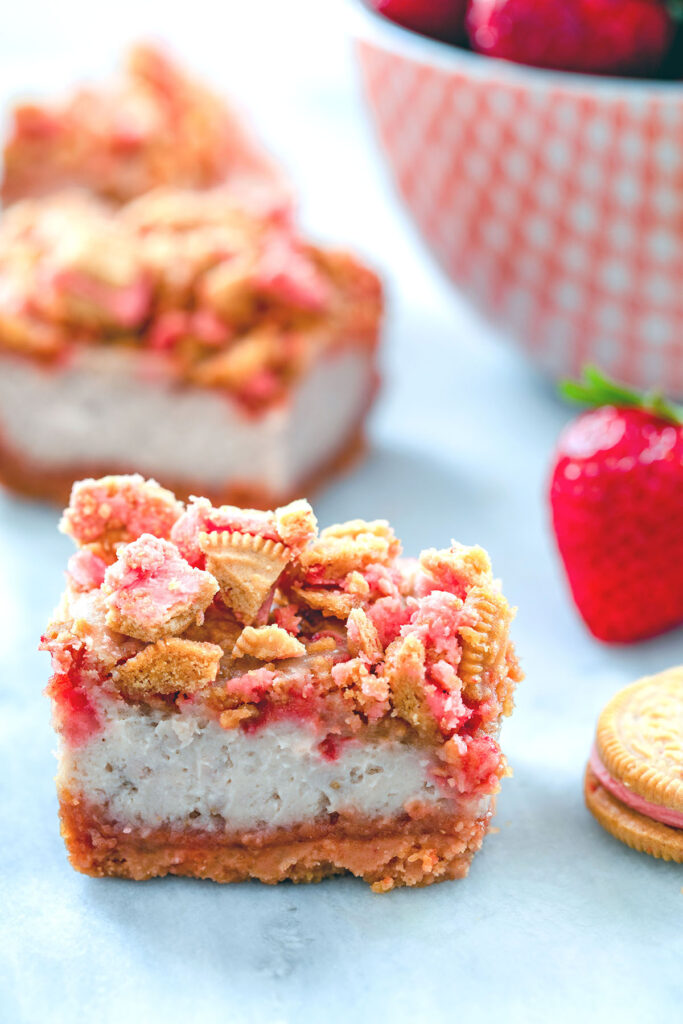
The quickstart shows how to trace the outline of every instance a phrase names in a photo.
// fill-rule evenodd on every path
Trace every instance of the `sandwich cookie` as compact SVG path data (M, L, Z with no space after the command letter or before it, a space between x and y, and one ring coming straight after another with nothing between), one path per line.
M637 850L662 859L683 863L683 665L640 680L617 693L602 711L598 721L595 741L585 774L585 796L587 807L602 826L616 838Z

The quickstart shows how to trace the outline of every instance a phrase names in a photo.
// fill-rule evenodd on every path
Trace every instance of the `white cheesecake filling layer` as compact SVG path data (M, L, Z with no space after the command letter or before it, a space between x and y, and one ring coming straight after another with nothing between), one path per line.
M145 712L119 702L108 707L105 731L78 749L62 749L57 783L97 804L106 804L113 817L123 824L151 827L172 823L208 829L247 830L311 822L335 812L351 811L372 818L400 815L407 802L415 801L452 812L455 804L438 787L428 771L434 763L424 751L393 741L343 743L338 759L327 761L317 749L322 736L307 725L281 721L250 734L238 729L224 730L214 721L156 711ZM484 815L490 802L486 797L467 809Z
M368 401L372 385L371 353L365 348L354 346L332 351L319 360L292 393L290 401L259 416L248 416L230 397L213 390L177 385L134 352L100 347L82 348L65 367L56 369L7 355L0 355L0 431L12 450L33 464L54 471L79 466L106 466L119 472L134 471L171 480L218 487L231 483L253 483L277 492L287 492L337 453L357 426Z

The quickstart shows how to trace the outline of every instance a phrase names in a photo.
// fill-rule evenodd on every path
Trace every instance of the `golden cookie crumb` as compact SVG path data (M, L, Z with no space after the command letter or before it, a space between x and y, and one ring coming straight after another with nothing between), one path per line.
M289 562L291 553L285 545L263 537L235 532L215 532L199 534L199 546L206 556L206 568L218 581L223 602L244 625L253 622L280 575Z
M361 655L371 664L375 664L381 659L383 652L377 629L369 618L365 610L359 607L351 610L347 622L347 630L349 650L354 657Z
M277 532L283 543L294 550L300 551L317 536L317 520L309 503L303 499L299 499L275 510L275 519Z
M277 625L268 625L259 627L246 626L235 643L232 654L234 658L248 656L257 658L263 661L277 660L300 657L306 653L306 647L299 640Z
M238 727L242 722L258 716L258 708L251 704L245 704L240 706L223 711L219 717L219 723L223 729L230 730Z
M152 696L180 693L195 693L215 681L223 649L215 644L196 642L181 638L173 637L160 640L148 646L114 670L112 678L119 692L128 699L140 702Z

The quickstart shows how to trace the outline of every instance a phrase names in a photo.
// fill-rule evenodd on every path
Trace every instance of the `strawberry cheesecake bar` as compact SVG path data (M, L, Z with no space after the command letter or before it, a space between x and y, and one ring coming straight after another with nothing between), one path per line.
M217 501L271 507L311 487L360 447L363 421L376 389L375 357L382 303L378 277L349 254L305 242L289 219L247 207L222 188L195 191L167 185L114 208L78 190L13 203L0 219L0 479L19 492L66 502L72 482L83 476L125 471L152 475L181 494L202 493Z
M5 205L22 198L41 196L66 188L78 187L114 203L123 203L158 186L173 185L190 188L225 187L245 202L286 207L290 202L289 190L281 171L249 133L237 115L220 98L182 72L161 52L146 45L132 50L120 80L102 88L83 88L60 104L23 103L13 111L9 137L4 148L4 176L0 195Z
M481 548L458 545L403 560L399 542L386 522L355 520L319 530L311 507L302 499L268 512L213 505L203 497L184 505L171 492L136 475L77 482L61 525L78 546L68 565L66 591L41 644L52 656L53 674L48 688L60 741L58 783L62 832L73 867L90 875L144 879L170 873L230 882L245 879L311 881L348 870L380 891L465 876L487 830L506 765L499 743L500 720L512 710L514 686L521 677L509 634L512 611L493 578L488 557Z

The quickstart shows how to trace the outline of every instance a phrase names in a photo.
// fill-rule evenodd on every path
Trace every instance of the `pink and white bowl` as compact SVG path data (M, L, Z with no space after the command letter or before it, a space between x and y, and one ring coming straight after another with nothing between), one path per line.
M356 2L351 5L356 46L367 100L395 181L427 244L452 281L543 369L553 376L577 374L584 364L592 361L617 378L640 387L660 386L675 396L683 395L683 83L609 78L544 71L474 54L402 29Z

